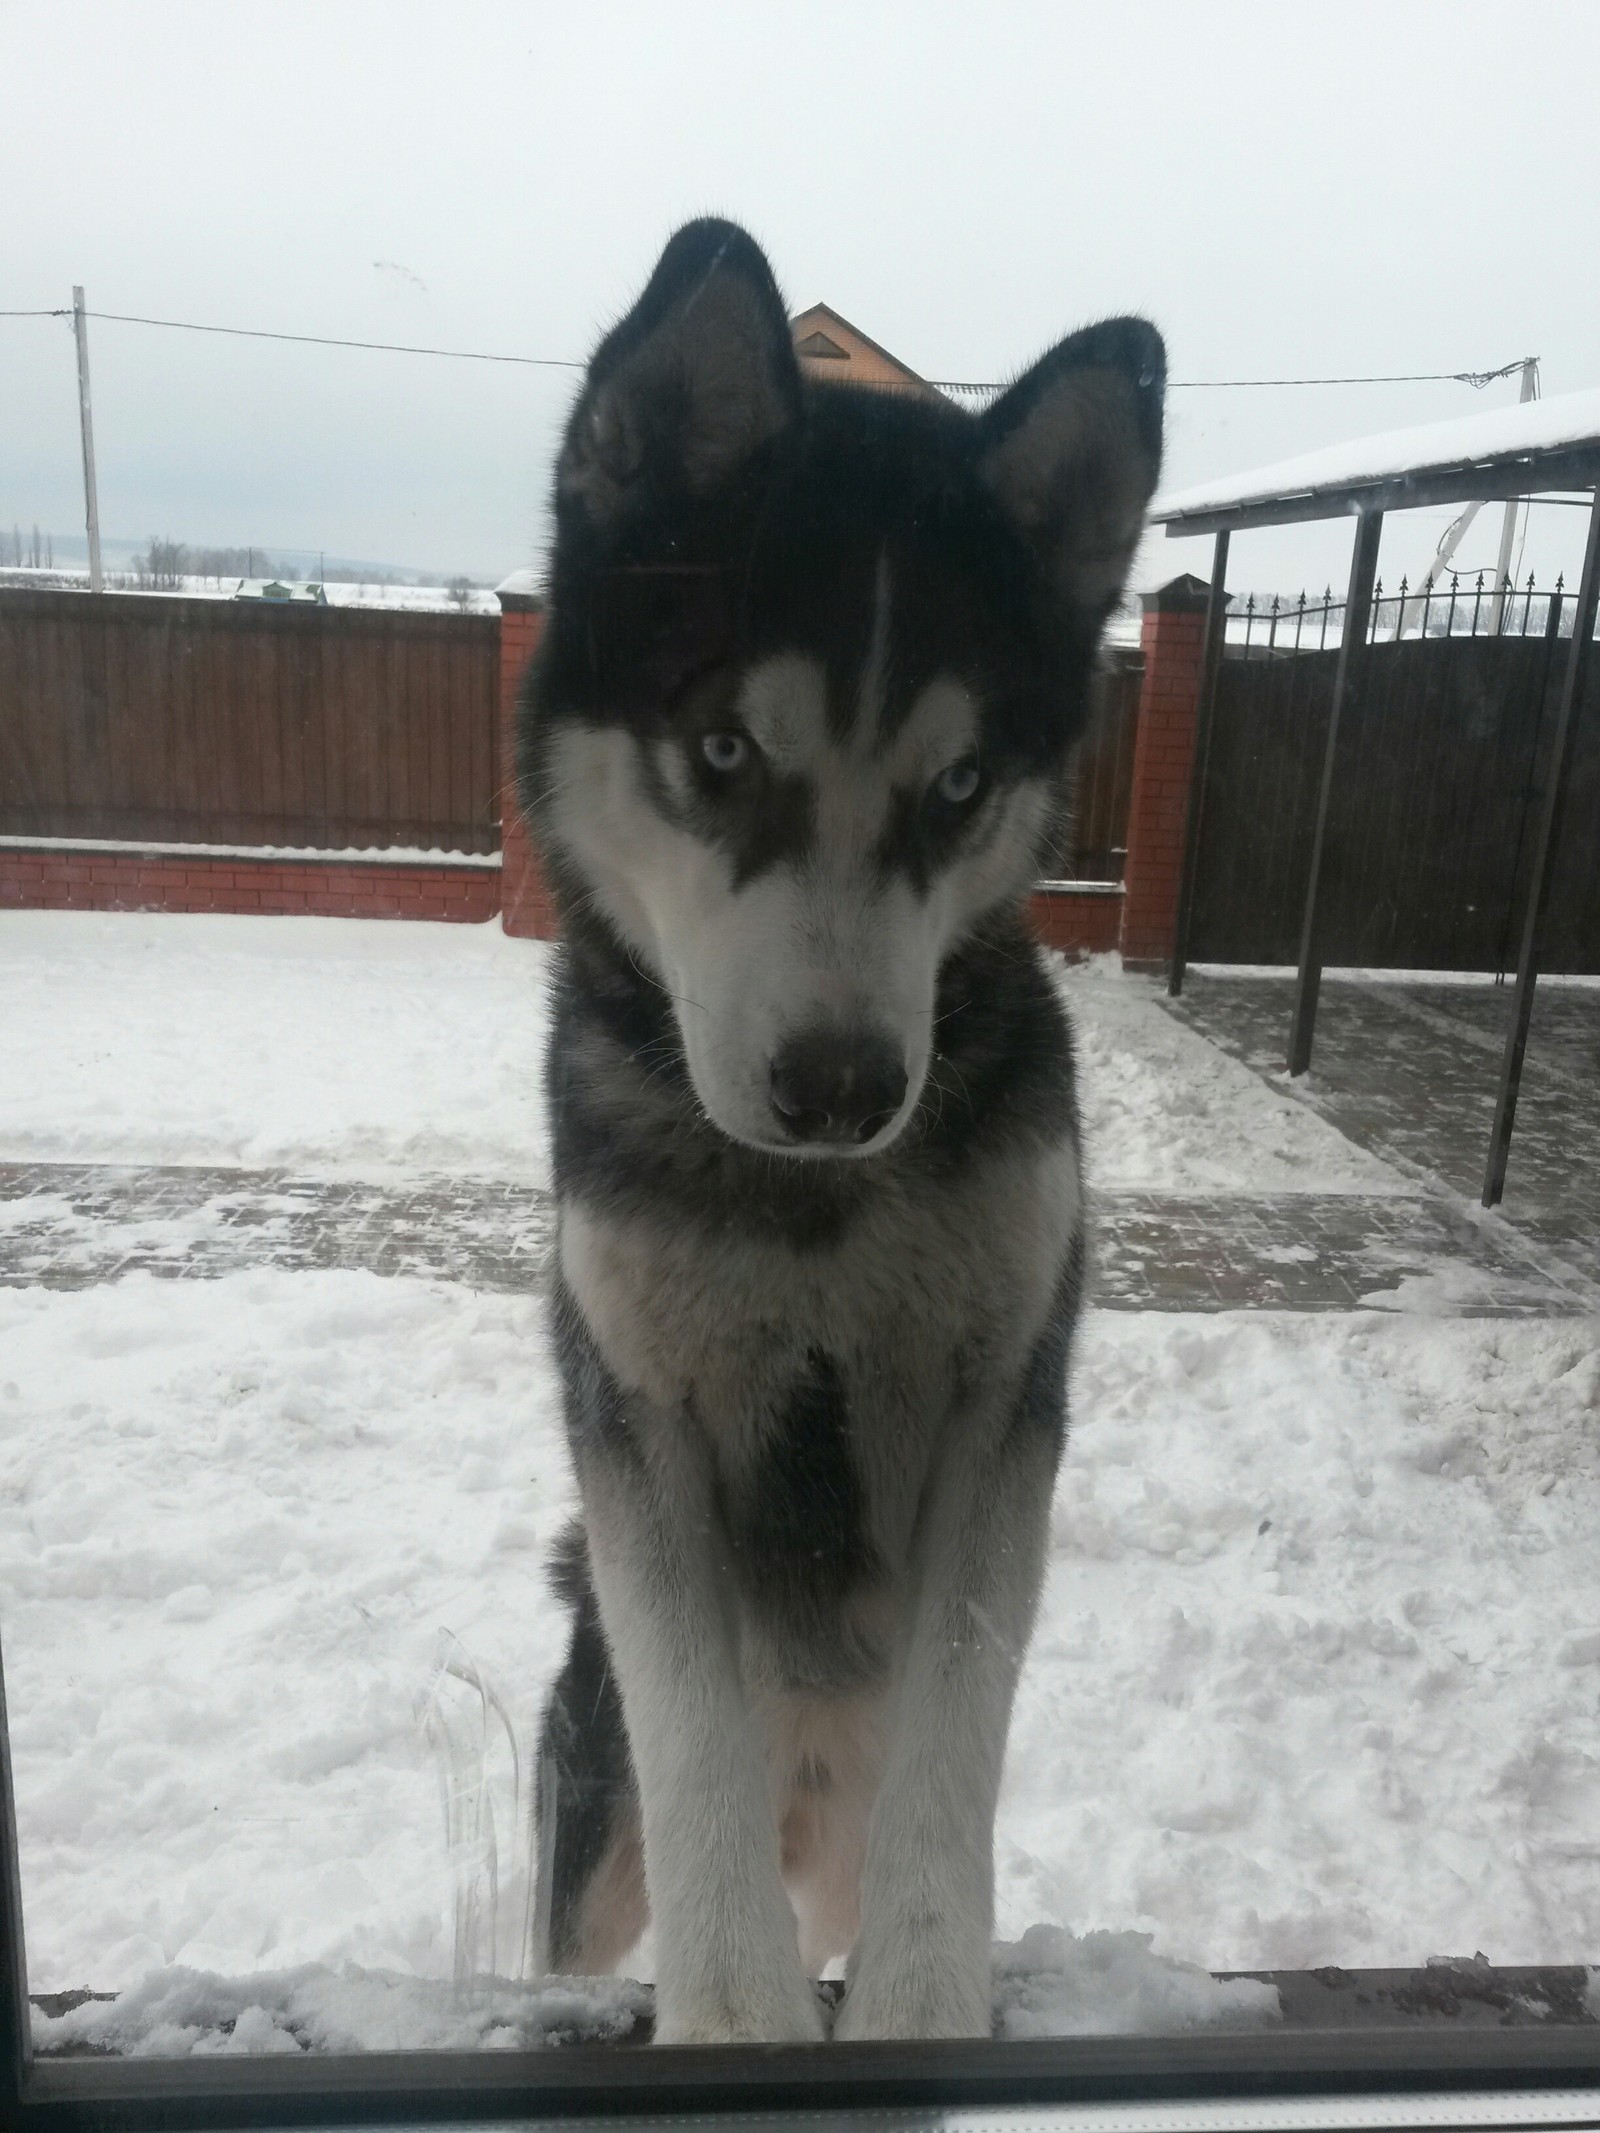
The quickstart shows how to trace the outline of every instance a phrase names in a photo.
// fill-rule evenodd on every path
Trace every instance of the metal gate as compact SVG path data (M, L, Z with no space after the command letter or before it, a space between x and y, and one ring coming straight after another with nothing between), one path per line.
M1510 964L1527 886L1535 811L1547 770L1561 666L1555 651L1572 613L1561 587L1543 597L1530 582L1497 611L1482 579L1422 599L1376 595L1361 688L1341 727L1324 872L1324 961L1335 966L1502 971ZM1293 602L1247 600L1230 615L1204 775L1189 956L1201 962L1295 964L1344 604ZM1581 708L1562 841L1547 924L1544 966L1552 971L1600 972L1600 668L1591 663L1587 701Z

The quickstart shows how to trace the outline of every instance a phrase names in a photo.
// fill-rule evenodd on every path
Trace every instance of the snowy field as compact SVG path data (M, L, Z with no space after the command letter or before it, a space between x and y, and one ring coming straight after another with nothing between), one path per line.
M502 608L493 588L471 584L460 598L447 586L385 580L327 580L323 586L327 606L427 612L465 613L499 617ZM0 584L28 589L89 590L88 570L18 567L0 568ZM240 577L181 574L173 585L148 591L149 597L227 599L236 597ZM131 574L109 567L108 580L112 590L126 594L143 594L147 589L120 580ZM301 574L289 573L281 582L302 585L308 582ZM269 580L257 578L248 581L257 590Z
M148 1985L121 2040L200 2049L247 2007L233 2049L425 2039L411 1981L518 1971L528 1883L527 1751L564 1632L540 1566L571 1492L536 1304L440 1283L266 1268L196 1283L131 1274L90 1290L0 1289L0 1596L33 1991ZM1239 2018L1252 2010L1170 1963L1216 1968L1399 1964L1480 1950L1497 1962L1581 1962L1600 1947L1600 1325L1366 1314L1097 1314L1085 1326L1043 1614L1022 1687L996 1845L1006 2033ZM0 920L0 1160L284 1164L305 1171L545 1176L536 1084L547 951L488 929L333 921L29 914ZM1078 1023L1093 1174L1102 1191L1397 1192L1401 1180L1166 1016L1151 987L1100 964L1066 979ZM435 2035L511 2040L493 1996ZM171 1968L260 1978L253 1996L171 1977ZM602 2005L625 2027L627 1989Z

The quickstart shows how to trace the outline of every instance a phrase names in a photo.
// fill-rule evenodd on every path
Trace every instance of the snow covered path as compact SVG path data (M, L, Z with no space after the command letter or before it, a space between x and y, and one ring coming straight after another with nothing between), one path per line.
M336 1268L429 1277L522 1296L543 1288L554 1231L554 1202L541 1186L420 1171L386 1179L175 1165L0 1164L0 1286L82 1287L137 1269L175 1278L206 1279L260 1265L305 1270ZM1094 1196L1092 1294L1100 1307L1123 1310L1407 1308L1486 1315L1575 1314L1587 1309L1587 1285L1554 1276L1527 1244L1502 1226L1478 1224L1442 1197L1390 1194L1162 1194L1105 1187Z

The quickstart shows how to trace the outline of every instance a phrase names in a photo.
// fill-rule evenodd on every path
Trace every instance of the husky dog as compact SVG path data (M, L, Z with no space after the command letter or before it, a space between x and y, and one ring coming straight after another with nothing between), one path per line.
M583 1514L557 1571L575 1621L540 1745L538 1955L550 1971L612 1969L653 1921L660 2041L819 2039L818 1965L849 1955L837 2038L989 2035L993 1825L1012 1701L1040 1590L1084 1255L1072 1049L1062 1005L1021 911L1052 827L1103 621L1120 594L1159 465L1165 353L1148 323L1117 318L1063 340L981 416L900 393L803 381L769 264L742 229L703 219L674 235L638 303L595 351L558 456L550 613L522 708L520 791L564 925L547 1075L560 1232L552 1321Z

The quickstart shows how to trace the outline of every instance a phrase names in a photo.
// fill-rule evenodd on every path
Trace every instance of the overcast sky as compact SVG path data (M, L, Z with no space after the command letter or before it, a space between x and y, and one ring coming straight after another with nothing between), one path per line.
M1600 384L1600 6L1593 0L1434 4L1139 0L768 4L338 0L303 6L0 0L0 308L66 305L80 281L94 310L542 356L582 357L639 286L673 225L707 209L742 219L766 246L792 309L826 300L926 376L1005 376L1088 317L1138 308L1167 333L1174 380L1448 371L1540 355L1546 395ZM102 527L109 536L300 547L494 579L540 555L551 447L574 373L233 340L96 321L90 336ZM1476 393L1463 384L1171 392L1167 478L1173 487L1348 437L1513 401L1514 380ZM82 535L82 499L71 328L59 320L0 319L0 523ZM1291 589L1344 576L1348 525L1237 540L1231 582ZM1536 510L1521 567L1572 569L1581 514ZM1425 565L1446 513L1391 519L1381 565L1390 580ZM1209 544L1156 542L1140 561L1145 583L1208 563ZM1492 562L1499 511L1481 513L1459 560Z

